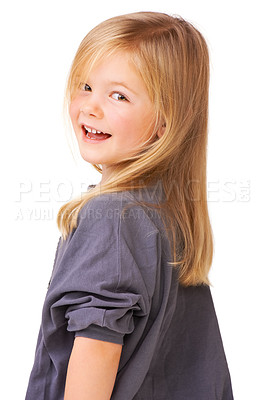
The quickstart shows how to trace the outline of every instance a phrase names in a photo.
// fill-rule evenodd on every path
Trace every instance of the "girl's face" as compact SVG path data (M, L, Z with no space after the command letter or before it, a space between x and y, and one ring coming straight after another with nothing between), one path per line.
M148 139L154 127L154 107L150 100L144 84L134 68L130 63L128 54L118 53L104 60L92 69L87 82L84 82L70 104L70 116L77 139L81 155L85 161L95 164L101 164L103 171L102 181L107 176L112 164L126 156L135 154L133 149Z

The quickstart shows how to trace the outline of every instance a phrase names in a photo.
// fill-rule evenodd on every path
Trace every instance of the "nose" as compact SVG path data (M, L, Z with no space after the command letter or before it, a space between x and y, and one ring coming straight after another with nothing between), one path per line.
M90 94L89 98L87 97L85 101L81 104L80 111L81 112L87 116L90 116L100 119L104 116L103 110L100 104L100 100L91 94Z

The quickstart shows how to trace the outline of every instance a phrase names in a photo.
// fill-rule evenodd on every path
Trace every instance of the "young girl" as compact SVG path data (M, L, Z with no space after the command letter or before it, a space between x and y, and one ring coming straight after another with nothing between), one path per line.
M140 12L112 18L95 27L81 42L71 68L66 92L71 120L82 158L91 164L103 175L100 184L90 186L84 195L67 203L59 210L58 223L61 234L56 253L53 271L44 305L34 363L25 400L229 400L233 399L230 377L209 286L208 273L212 261L213 245L206 196L206 163L209 65L207 44L199 31L182 18L151 12Z

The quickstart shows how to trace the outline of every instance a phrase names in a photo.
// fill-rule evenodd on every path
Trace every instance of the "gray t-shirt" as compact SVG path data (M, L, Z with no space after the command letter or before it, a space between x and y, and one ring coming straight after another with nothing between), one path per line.
M34 365L30 376L26 400L63 400L67 367L75 336L81 336L116 343L123 344L121 357L115 384L111 399L116 400L233 400L230 376L209 287L203 286L185 288L178 284L177 270L166 262L171 261L170 248L161 218L156 210L132 204L136 199L157 202L163 199L162 185L157 184L141 190L137 189L121 193L102 194L88 202L79 213L77 228L73 230L66 241L59 240L52 274L43 308L42 321L37 343ZM124 205L131 205L126 210L122 216Z

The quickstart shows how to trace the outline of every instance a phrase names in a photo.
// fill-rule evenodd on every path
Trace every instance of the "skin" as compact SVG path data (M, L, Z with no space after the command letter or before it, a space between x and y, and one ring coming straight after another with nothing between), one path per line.
M76 337L69 362L66 381L64 400L109 400L112 392L115 381L121 353L122 345L102 341L88 338Z
M130 56L125 53L118 53L105 60L95 66L91 72L87 82L84 82L72 100L70 107L70 115L73 127L75 132L81 155L86 162L97 164L101 164L103 169L102 182L107 177L112 165L123 157L134 154L134 150L150 137L154 127L154 120L155 116L153 104L150 99L144 83L134 67L130 62ZM113 135L108 139L97 143L91 143L84 141L84 134L82 128L83 124L87 125L105 133ZM160 136L163 132L162 130L154 134ZM124 84L114 84L113 82L121 82ZM154 135L150 140L154 140Z

